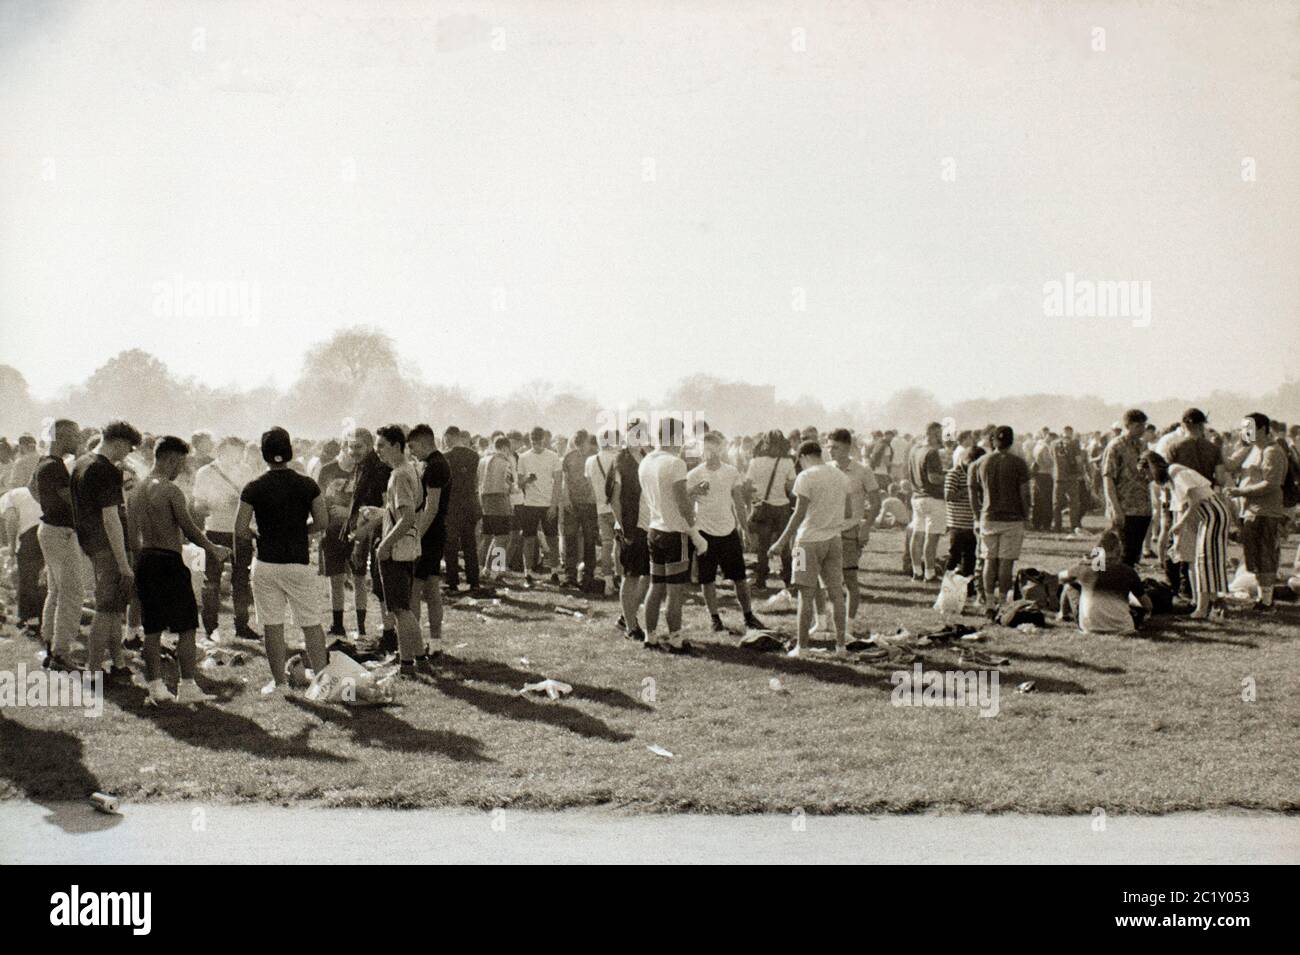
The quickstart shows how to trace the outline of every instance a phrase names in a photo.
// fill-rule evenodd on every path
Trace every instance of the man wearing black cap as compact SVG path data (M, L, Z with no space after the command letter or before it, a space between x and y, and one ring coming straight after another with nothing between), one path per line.
M1028 464L1010 450L1014 442L1014 431L1008 426L999 426L992 435L992 452L982 457L969 468L968 490L972 508L978 516L980 533L980 554L984 559L984 584L989 613L993 615L1001 598L1011 595L1013 568L1022 548L1030 504Z
M244 547L251 538L257 542L251 575L256 616L264 628L266 652L274 681L262 689L264 695L288 693L284 628L287 611L303 631L310 666L319 674L328 662L325 634L320 622L317 581L309 565L309 534L325 531L329 520L326 502L315 481L289 468L293 456L290 436L283 428L275 427L261 435L261 454L269 470L243 487L235 524L235 536ZM255 537L249 528L254 517L258 525Z

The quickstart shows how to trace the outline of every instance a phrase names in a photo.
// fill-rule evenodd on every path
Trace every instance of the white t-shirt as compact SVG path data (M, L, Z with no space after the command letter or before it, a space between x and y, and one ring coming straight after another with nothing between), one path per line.
M1169 480L1171 512L1177 517L1183 510L1187 502L1188 496L1194 488L1201 487L1208 489L1213 488L1211 482L1193 468L1175 463L1169 466Z
M657 449L645 457L639 465L638 474L641 485L641 502L647 506L650 514L649 528L653 530L685 533L690 529L685 516L680 513L673 490L674 483L686 481L688 474L686 464L682 457Z
M737 529L733 504L733 490L741 481L740 473L733 465L724 462L716 469L711 469L704 462L688 472L687 479L688 492L706 481L709 489L702 495L695 498L696 529L713 536L727 536Z
M552 504L556 473L560 470L561 464L559 456L547 447L538 452L530 448L519 455L518 472L518 480L522 483L529 474L536 474L536 479L524 487L523 502L524 506L548 507Z
M807 512L796 533L796 543L816 542L834 539L840 536L845 523L848 480L842 472L832 464L822 464L802 471L797 477L794 484L794 492L797 497L808 498Z
M785 487L786 481L794 478L794 461L788 457L774 458L767 456L756 456L750 462L746 475L746 479L754 489L754 504L765 502L775 505L785 505L789 503ZM771 487L764 499L763 494L768 485L771 478ZM776 472L773 478L773 471L775 466Z
M613 509L606 500L605 485L606 477L610 472L617 456L618 450L614 448L603 448L595 455L588 457L584 466L586 476L592 488L596 503L597 515L612 513Z
M11 507L18 512L18 532L20 536L38 524L43 513L39 503L26 485L9 490L0 497L0 519Z

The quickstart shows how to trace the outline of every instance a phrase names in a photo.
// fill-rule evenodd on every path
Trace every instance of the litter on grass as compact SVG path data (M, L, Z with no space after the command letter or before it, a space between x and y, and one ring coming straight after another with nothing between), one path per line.
M654 754L666 758L673 758L674 754L661 746L657 744L652 744L647 746L647 749Z
M572 693L572 685L549 678L538 682L526 684L519 692L521 696L530 693L545 693L552 701Z

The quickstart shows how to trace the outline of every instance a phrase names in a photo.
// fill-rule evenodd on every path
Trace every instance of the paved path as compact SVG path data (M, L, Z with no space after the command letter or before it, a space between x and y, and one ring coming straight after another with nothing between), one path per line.
M625 815L598 810L556 812L433 810L411 811L262 806L205 806L189 803L126 804L120 817L102 815L83 804L0 801L0 863L295 863L383 862L798 863L1300 863L1300 816L1243 812L1111 817L1095 832L1093 818L1010 815L809 816L801 820L788 816Z

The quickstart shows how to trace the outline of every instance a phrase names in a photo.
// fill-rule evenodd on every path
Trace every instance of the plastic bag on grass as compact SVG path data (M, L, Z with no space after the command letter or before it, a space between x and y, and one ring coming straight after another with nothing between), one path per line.
M955 571L946 571L943 577L939 593L934 604L934 609L945 615L955 615L963 612L967 597L967 587L972 577L960 575Z

